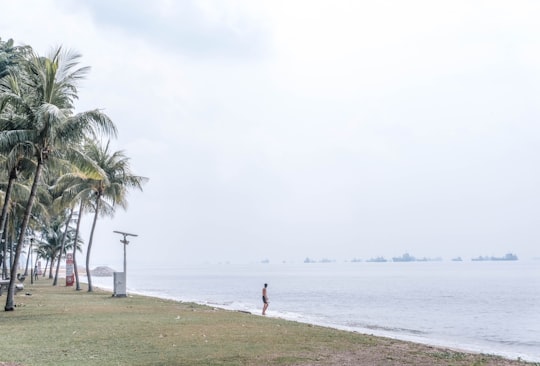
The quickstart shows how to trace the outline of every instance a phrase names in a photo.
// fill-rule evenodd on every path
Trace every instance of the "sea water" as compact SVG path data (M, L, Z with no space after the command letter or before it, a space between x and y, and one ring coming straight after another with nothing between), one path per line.
M184 301L188 301L233 310L245 311L260 315L262 307L261 292L264 283L268 283L269 308L267 314L271 316L365 333L428 344L504 356L508 358L540 362L540 261L521 261L372 263L359 262L252 264L217 264L165 266L130 266L127 270L127 293L137 293ZM111 289L113 285L112 277L92 277L94 285Z

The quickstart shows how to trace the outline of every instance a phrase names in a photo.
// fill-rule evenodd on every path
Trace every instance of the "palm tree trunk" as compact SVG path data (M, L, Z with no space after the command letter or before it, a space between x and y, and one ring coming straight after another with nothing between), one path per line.
M90 266L90 258L91 248L93 240L94 231L96 226L99 210L99 206L101 195L99 192L96 198L95 214L94 217L91 231L88 245L87 249L86 262L86 268L88 284L88 292L93 292L93 288L91 279Z
M3 240L3 257L2 261L3 261L2 275L2 279L6 279L8 276L7 267L8 269L7 263L8 265L7 258L7 252L8 254L7 247L7 234L6 230L7 224L7 219L6 222L2 228L3 228L2 235L0 235L0 240Z
M19 239L16 248L14 262L11 271L11 275L6 300L5 311L14 311L14 299L16 275L19 260L25 235L29 222L32 209L36 195L38 183L40 179L42 168L42 163L41 159L38 159L35 175L30 194L25 211L23 221L20 230Z
M69 224L72 218L73 214L73 208L72 206L70 213L70 214L66 223L65 231L64 231L61 242L61 247L58 259L55 275L53 283L53 286L56 286L58 281L59 270L63 252L64 252L65 248L65 241L69 227Z
M75 236L75 241L74 239L75 244L73 248L73 257L74 269L76 285L76 291L80 291L81 290L80 286L78 270L76 258L76 254L78 238L79 233L82 214L83 206L83 202L81 199L79 210L79 214L78 214L76 231Z
M14 182L17 177L17 172L15 168L13 168L10 175L4 196L5 197L0 218L0 231L1 229L0 240L3 236L7 239L7 235L3 234L6 230L7 224L8 209L13 185ZM7 254L7 240L4 242L3 259L3 267L2 278L7 278L7 268L6 264L7 264L6 260Z
M10 233L6 238L6 243L8 243L9 247L10 257L9 261L10 265L10 269L14 267L14 256L13 251L14 233Z
M46 263L44 267L44 269L42 273L42 277L45 277L46 276L46 272L49 265L49 258L47 258Z
M49 273L48 277L49 279L53 279L52 271L53 271L54 266L56 262L55 263L56 258L56 254L54 252L51 257L50 265L49 269Z

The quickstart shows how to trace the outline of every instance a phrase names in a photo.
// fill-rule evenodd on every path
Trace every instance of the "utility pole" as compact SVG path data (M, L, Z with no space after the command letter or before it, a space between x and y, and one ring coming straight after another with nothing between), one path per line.
M114 231L112 232L120 234L124 237L120 241L124 246L124 250L123 255L124 253L123 272L123 279L124 277L123 283L124 281L123 286L118 286L119 288L117 292L116 286L117 288L116 280L115 283L115 295L113 296L125 297L126 295L126 284L127 276L126 272L127 268L127 263L126 248L128 243L129 245L129 241L127 239L128 235L129 236L137 237L139 235L125 232L118 231Z

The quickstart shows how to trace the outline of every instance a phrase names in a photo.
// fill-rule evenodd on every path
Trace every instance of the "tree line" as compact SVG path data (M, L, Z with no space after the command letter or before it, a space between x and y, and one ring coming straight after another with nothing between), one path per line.
M76 290L80 290L76 253L81 251L84 240L80 236L81 219L86 213L93 219L86 250L86 268L89 292L94 291L89 268L94 234L98 217L113 216L118 207L127 209L127 193L133 189L141 190L147 178L133 174L130 167L130 160L123 151L112 151L109 139L117 137L118 131L112 120L99 109L76 112L75 103L78 99L78 85L87 75L91 68L80 65L81 57L79 53L59 47L55 48L46 56L39 55L30 46L14 44L12 38L4 42L0 37L0 201L2 209L0 217L0 261L2 279L9 280L5 307L5 311L15 310L14 295L21 255L26 246L26 262L24 276L28 274L28 267L34 268L35 264L29 262L29 257L45 260L53 285L57 285L60 263L67 252L73 253Z

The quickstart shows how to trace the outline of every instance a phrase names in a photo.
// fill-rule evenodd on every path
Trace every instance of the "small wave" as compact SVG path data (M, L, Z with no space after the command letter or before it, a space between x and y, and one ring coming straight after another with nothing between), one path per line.
M416 335L424 335L429 333L427 333L419 330L403 328L396 327L392 327L376 325L355 325L357 326L368 329L375 330L380 330L389 332L394 333L406 333Z
M532 341L510 340L504 340L497 337L485 337L486 340L494 343L498 343L503 345L523 347L529 347L533 348L540 349L540 342L536 341Z

